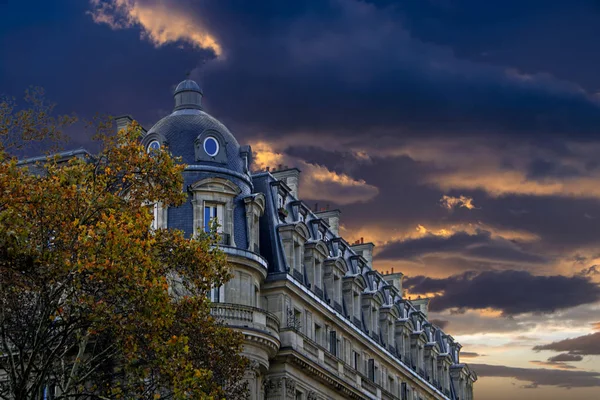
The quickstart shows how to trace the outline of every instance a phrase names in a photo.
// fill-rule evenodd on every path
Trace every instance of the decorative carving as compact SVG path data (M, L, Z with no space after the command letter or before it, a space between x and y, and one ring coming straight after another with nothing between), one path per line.
M296 382L292 379L290 378L286 378L285 382L286 386L286 391L287 395L292 397L293 399L295 395Z
M256 360L251 360L248 366L248 370L249 370L257 374L260 372L260 363Z
M282 383L283 378L277 378L273 379L265 379L263 383L263 387L265 392L265 396L268 396L272 394L275 394L279 393L282 387L283 381Z
M311 391L308 393L307 400L317 400L317 393L315 391Z

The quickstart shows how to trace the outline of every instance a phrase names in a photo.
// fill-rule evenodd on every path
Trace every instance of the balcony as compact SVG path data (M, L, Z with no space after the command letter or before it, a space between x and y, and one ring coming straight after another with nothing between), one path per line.
M214 237L211 233L211 239L214 240L214 244L229 246L231 245L231 235L227 233L218 232ZM218 235L218 238L215 236Z
M211 315L216 319L221 321L230 327L241 328L249 328L262 331L278 339L279 339L279 332L280 322L276 316L268 312L258 308L244 305L227 303L213 303L211 306Z

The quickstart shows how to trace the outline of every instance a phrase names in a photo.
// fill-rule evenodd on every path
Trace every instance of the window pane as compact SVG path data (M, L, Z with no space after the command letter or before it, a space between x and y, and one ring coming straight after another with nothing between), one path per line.
M204 228L205 232L209 232L210 230L210 223L211 213L211 209L209 206L205 206L204 211Z

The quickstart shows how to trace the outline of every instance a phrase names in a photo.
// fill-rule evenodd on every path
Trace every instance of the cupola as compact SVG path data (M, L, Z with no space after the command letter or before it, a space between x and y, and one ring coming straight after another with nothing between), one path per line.
M175 105L174 111L185 109L193 109L202 110L202 99L203 93L200 87L195 81L186 79L178 84L176 88L174 93Z

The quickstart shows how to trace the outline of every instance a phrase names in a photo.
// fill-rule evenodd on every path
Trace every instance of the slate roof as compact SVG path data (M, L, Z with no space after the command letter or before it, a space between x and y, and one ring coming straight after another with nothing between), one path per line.
M214 163L215 166L223 167L244 174L244 162L240 155L240 145L228 129L220 122L209 114L202 110L190 109L186 109L174 112L156 123L148 132L148 136L153 133L157 133L163 136L167 142L169 150L173 155L182 157L184 163L190 165L198 164L195 159L194 140L203 132L210 130L219 132L226 143L226 149L228 161L226 166L219 163ZM204 161L203 164L211 164Z

